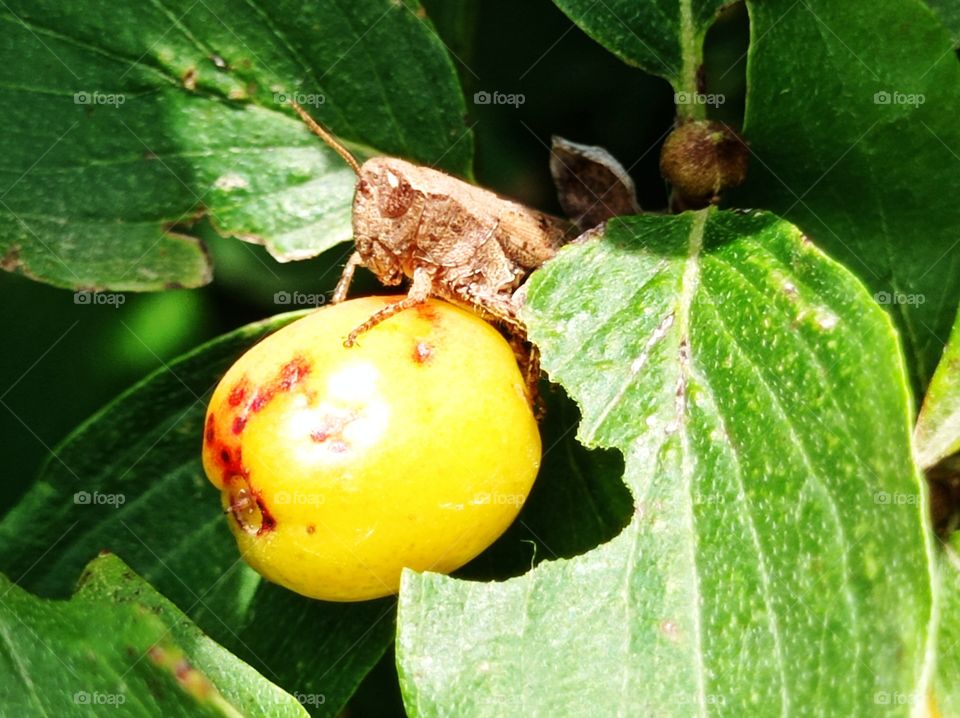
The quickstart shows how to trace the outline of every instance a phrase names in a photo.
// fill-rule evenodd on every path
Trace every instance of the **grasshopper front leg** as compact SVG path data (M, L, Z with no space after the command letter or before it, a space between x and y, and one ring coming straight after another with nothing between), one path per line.
M354 345L358 336L397 313L424 303L433 294L434 280L431 271L423 267L418 267L414 270L412 283L406 297L398 301L388 305L376 312L368 319L350 332L343 343L346 348Z
M332 303L336 304L345 300L357 266L363 266L363 261L359 252L354 251L345 265L332 297Z

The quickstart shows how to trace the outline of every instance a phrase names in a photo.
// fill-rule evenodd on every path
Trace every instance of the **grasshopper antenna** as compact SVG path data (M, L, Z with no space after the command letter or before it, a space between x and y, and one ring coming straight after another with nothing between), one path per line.
M354 156L329 132L318 123L296 102L291 99L290 103L292 107L306 125L310 131L321 139L337 153L353 170L358 176L360 173L360 165Z

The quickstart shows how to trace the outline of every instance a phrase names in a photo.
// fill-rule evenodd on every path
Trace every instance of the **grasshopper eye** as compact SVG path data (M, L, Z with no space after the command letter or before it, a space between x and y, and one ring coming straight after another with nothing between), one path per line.
M381 214L387 217L393 218L398 217L407 212L413 202L414 193L410 183L390 170L386 170L381 178L378 195L378 203Z

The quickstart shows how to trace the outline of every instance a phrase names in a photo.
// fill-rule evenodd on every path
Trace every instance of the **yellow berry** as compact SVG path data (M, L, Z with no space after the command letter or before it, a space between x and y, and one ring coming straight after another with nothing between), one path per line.
M264 577L304 595L331 601L365 600L397 592L402 568L446 573L460 567L489 546L513 521L529 492L539 466L541 449L539 432L513 352L501 335L476 315L435 299L416 309L403 311L361 335L353 348L342 346L346 334L396 297L370 297L326 307L288 325L254 346L230 368L212 395L206 419L202 464L209 479L221 492L228 520L244 559Z

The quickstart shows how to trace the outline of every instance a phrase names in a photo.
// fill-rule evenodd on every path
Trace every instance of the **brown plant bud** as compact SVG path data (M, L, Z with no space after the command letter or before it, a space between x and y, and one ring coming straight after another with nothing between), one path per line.
M674 129L665 142L661 151L660 164L661 173L672 186L682 208L693 208L702 207L717 200L722 191L743 184L747 174L749 151L744 140L732 129L721 122L698 120L684 123Z

